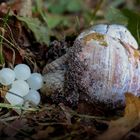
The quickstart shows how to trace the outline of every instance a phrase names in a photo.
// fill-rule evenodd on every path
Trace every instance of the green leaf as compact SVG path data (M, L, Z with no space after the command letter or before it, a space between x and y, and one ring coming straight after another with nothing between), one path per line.
M55 16L51 15L53 16L46 15L47 19L47 23L49 28L51 29L56 27L57 26L61 23L63 19L59 16Z
M55 14L51 15L53 14L49 15L50 14L46 15L48 14L44 15L46 16L47 22L49 29L51 29L55 28L59 26L59 28L62 27L69 27L73 24L72 23L69 17L65 16L57 15Z
M59 14L61 14L67 12L78 12L82 10L84 10L85 5L84 4L83 0L48 0L47 2L48 6L47 6L49 11L52 13Z
M43 5L42 1L35 0L37 12L41 15L42 18L45 22L47 26L47 20L43 12L44 12L42 6Z
M124 15L125 16L127 17L128 21L128 25L127 26L130 31L136 39L137 40L139 45L140 45L140 36L139 38L140 32L140 14L128 9L123 9L122 12Z
M70 12L76 12L81 11L84 5L83 4L81 0L70 0L67 6L67 10Z
M52 12L50 13L61 14L65 12L67 7L67 2L68 4L69 0L48 0L48 10Z
M113 7L117 7L125 2L125 0L115 0L117 1L112 1L111 6Z
M128 20L126 16L119 10L115 8L111 7L110 7L105 15L105 18L112 23L119 24L127 25L128 24Z
M30 18L26 17L17 17L20 21L24 22L27 26L33 33L35 38L36 38L37 42L42 43L48 44L49 42L49 36L47 27L42 24L39 19L35 18L31 18L30 16Z

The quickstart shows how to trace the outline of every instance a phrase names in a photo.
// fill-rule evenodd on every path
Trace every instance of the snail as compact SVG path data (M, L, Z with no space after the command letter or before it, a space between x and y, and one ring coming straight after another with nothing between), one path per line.
M55 95L59 94L65 97L66 101L72 104L78 104L78 102L86 102L91 104L100 103L108 107L113 108L121 107L125 105L125 93L130 92L138 97L140 94L140 63L139 59L140 53L138 50L138 46L137 42L127 28L122 25L115 25L117 24L110 25L104 24L100 24L94 26L89 29L82 32L76 39L74 43L73 47L70 48L66 54L51 63L46 65L43 71L44 75L44 79L45 83L41 91L47 95Z

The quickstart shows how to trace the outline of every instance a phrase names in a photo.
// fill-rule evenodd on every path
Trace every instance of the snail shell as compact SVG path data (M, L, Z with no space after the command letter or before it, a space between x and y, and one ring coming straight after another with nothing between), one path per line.
M133 48L138 49L138 45L137 42L130 32L129 32L127 28L121 25L114 24L112 25L101 24L94 26L87 30L86 30L79 35L78 38L82 38L87 35L95 32L105 35L108 35L114 38L121 40L121 41L126 43L132 46Z
M138 46L137 42L131 34L124 26L120 25L110 25L100 24L102 25L97 25L93 27L88 30L83 31L77 38L73 46L64 57L60 58L52 63L53 66L58 60L59 64L58 68L60 69L60 65L67 65L67 69L65 70L65 74L63 74L64 80L63 87L63 93L66 98L66 100L72 104L78 103L78 101L83 101L91 103L99 102L104 104L113 108L124 105L125 101L124 95L126 92L130 92L138 96L140 95L140 65L139 58L140 54L138 50L137 51ZM56 66L53 72L58 71ZM47 69L48 66L46 65L45 69Z

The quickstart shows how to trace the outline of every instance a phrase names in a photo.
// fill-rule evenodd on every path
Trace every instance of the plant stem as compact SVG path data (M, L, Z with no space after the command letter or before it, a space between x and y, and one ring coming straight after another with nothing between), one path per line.
M96 16L96 14L101 7L101 6L104 1L105 0L100 0L96 7L95 6L95 10L94 10L91 18L91 22L93 22Z

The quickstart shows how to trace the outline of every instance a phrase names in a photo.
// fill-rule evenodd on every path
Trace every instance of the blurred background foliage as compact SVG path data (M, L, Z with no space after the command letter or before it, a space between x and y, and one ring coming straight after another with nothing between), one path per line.
M46 23L51 32L52 35L56 35L56 33L58 37L70 34L76 34L80 32L83 29L87 28L92 25L100 23L107 23L111 24L112 23L125 25L131 32L135 37L139 43L140 45L140 0L41 0L43 1L34 0L35 6L34 4L33 10L34 14L39 13Z

